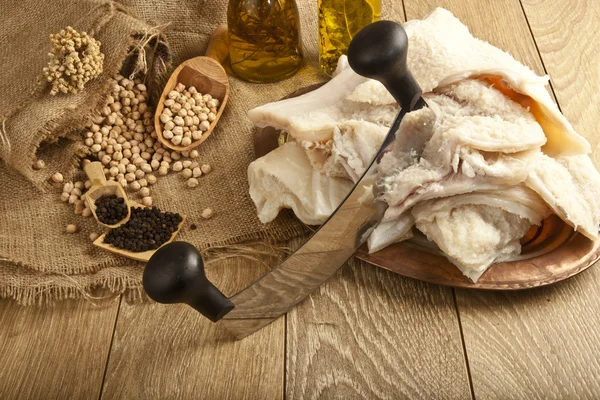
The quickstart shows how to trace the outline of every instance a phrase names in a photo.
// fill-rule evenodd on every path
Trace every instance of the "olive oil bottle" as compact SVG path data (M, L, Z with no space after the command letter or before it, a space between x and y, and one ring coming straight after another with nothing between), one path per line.
M339 57L347 52L347 49L354 35L367 25L380 19L381 15L381 0L318 0L319 18L319 55L320 67L324 73L330 76L336 68Z
M280 81L294 75L301 66L303 56L300 39L300 24L298 10L295 0L229 0L227 16L228 23L231 69L240 78L251 82L264 83Z

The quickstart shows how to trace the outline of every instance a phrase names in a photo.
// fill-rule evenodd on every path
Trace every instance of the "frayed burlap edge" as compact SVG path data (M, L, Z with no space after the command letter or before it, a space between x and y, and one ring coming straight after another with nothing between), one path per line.
M93 275L42 274L34 278L35 282L27 285L6 283L0 287L0 298L7 298L23 306L50 306L61 300L84 300L94 305L100 302L123 295L124 299L131 303L139 303L149 300L141 285L141 278L142 270L141 265L136 266L132 265L128 271L102 270ZM243 268L250 262L254 266L262 266L266 270L272 268L292 252L297 245L306 239L302 237L293 239L283 244L273 244L262 242L252 242L229 246L216 246L204 249L200 252L208 268ZM272 264L264 260L273 260ZM0 258L0 262L7 261Z
M226 240L215 241L206 243L200 245L201 252L219 248L223 250L234 249L249 243L262 243L263 245L272 246L277 244L305 234L311 231L306 226L299 224L294 224L283 229L276 235L269 231L257 232L234 236ZM105 262L96 264L87 268L82 269L81 266L77 269L77 273L96 273L104 268L119 267L130 265L140 265L142 263L120 256ZM4 261L16 266L32 271L41 272L39 266L33 266L25 263L12 260L9 256L0 254L0 261ZM74 274L75 270L67 270L65 274Z

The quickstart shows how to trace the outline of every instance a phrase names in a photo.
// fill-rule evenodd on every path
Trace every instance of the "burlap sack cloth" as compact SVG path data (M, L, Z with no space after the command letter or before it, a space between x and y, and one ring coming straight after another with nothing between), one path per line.
M12 297L22 304L40 304L57 299L96 296L95 288L105 288L112 292L127 292L134 298L140 298L142 264L112 254L93 247L88 237L90 232L100 230L93 220L74 215L72 207L59 200L61 186L48 184L48 176L57 171L67 173L71 170L78 147L77 142L64 139L52 144L42 142L55 141L82 126L85 116L101 106L108 78L116 73L138 38L156 33L150 28L160 26L167 37L174 66L188 58L204 54L208 39L217 24L226 22L226 0L151 1L127 0L120 4L104 1L26 0L4 8L0 20L0 35L4 44L0 82L0 114L5 116L0 143L0 157L4 160L0 167L0 269L0 297ZM187 215L189 221L179 238L202 248L234 244L250 240L274 241L285 240L304 232L304 228L287 213L268 226L256 219L256 211L248 195L247 166L253 159L253 127L245 115L248 109L280 98L300 88L324 79L318 72L316 1L299 1L303 33L305 60L302 70L293 78L274 84L262 85L245 83L230 75L231 91L230 100L215 132L200 148L200 161L211 164L214 172L202 178L200 187L190 191L177 174L161 177L151 191L157 207ZM106 57L102 76L88 83L84 91L76 95L50 96L47 84L38 82L50 47L48 35L67 26L90 33L102 43L101 49ZM151 74L167 61L160 36L146 53ZM41 171L34 171L31 166L36 157L44 160L49 167ZM205 207L213 207L216 215L210 220L202 220L200 213ZM81 230L76 234L65 234L65 225L75 223ZM156 76L150 76L148 86L157 85ZM189 229L191 222L199 227L195 230Z

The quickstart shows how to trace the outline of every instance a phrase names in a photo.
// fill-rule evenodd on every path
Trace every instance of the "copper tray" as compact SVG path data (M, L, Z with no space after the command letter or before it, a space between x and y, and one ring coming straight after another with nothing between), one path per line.
M404 242L392 245L374 254L368 254L366 245L360 248L356 257L378 267L383 268L401 275L435 284L455 287L491 290L520 290L549 285L569 278L592 266L600 257L600 240L591 241L571 228L556 216L552 215L544 221L540 227L533 227L522 240L522 254L513 261L494 264L474 283L463 275L455 266L446 259L432 242L427 241L422 235L416 235L414 239ZM261 157L276 148L288 139L286 134L271 127L256 130L255 139L255 157ZM317 88L319 84L296 91L285 98L289 98L301 95Z

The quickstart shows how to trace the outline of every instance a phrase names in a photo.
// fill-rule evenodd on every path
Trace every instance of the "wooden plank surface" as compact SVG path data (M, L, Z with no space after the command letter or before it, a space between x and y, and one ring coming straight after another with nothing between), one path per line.
M551 287L519 293L492 293L457 290L457 298L469 364L476 398L600 398L600 337L599 296L600 270L594 268L569 281ZM541 75L545 73L536 46L540 48L544 64L551 76L557 98L565 114L580 132L588 137L597 151L598 136L596 132L599 122L597 102L599 90L598 71L600 59L590 43L597 43L600 38L597 25L599 8L596 2L592 8L592 1L542 1L524 0L524 8L527 13L527 20L518 1L510 0L496 1L460 0L435 1L453 11L476 35L508 51ZM421 1L405 0L408 18L423 16L433 8L433 4L424 5ZM535 37L535 43L529 30L528 20Z
M596 167L600 167L600 56L599 52L600 30L600 3L596 0L523 0L523 7L533 33L543 61L555 91L558 103L563 113L574 126L577 132L586 137L593 147L591 156L595 163Z
M164 305L156 304L132 305L122 302L102 395L102 399L224 399L275 400L283 397L284 351L284 318L280 319L241 341L234 341L224 329L208 320L187 305ZM247 286L265 272L265 267L242 259L237 265L221 265L207 268L207 277L226 294L230 295Z
M115 301L100 301L98 307L84 301L68 301L43 309L20 307L9 301L0 301L0 399L47 398L91 399L200 398L270 399L355 398L471 398L467 360L475 398L600 398L600 299L600 271L596 266L577 277L556 286L518 293L493 293L457 290L458 322L452 290L416 282L361 263L344 269L288 315L240 342L230 341L226 332L202 318L188 306L138 305L121 304L112 350L107 361L118 305ZM469 26L474 35L508 51L539 74L550 73L559 104L576 129L587 137L597 153L599 141L600 57L597 50L600 37L600 6L594 0L523 0L523 8L518 0L404 0L408 18L422 18L439 5L449 9ZM209 268L209 276L228 295L247 285L265 269L246 265L235 268ZM395 20L402 20L400 1L385 0L384 6ZM464 357L460 329L462 325L468 360Z
M76 301L68 300L62 301L51 307L21 307L11 300L0 301L0 399L6 400L19 399L97 399L100 393L104 373L119 303L117 298L108 300L94 300L95 305L85 300Z
M424 398L469 399L471 395L452 290L406 278L361 262L356 262L352 265L347 265L334 277L288 314L287 327L286 399L373 399Z

